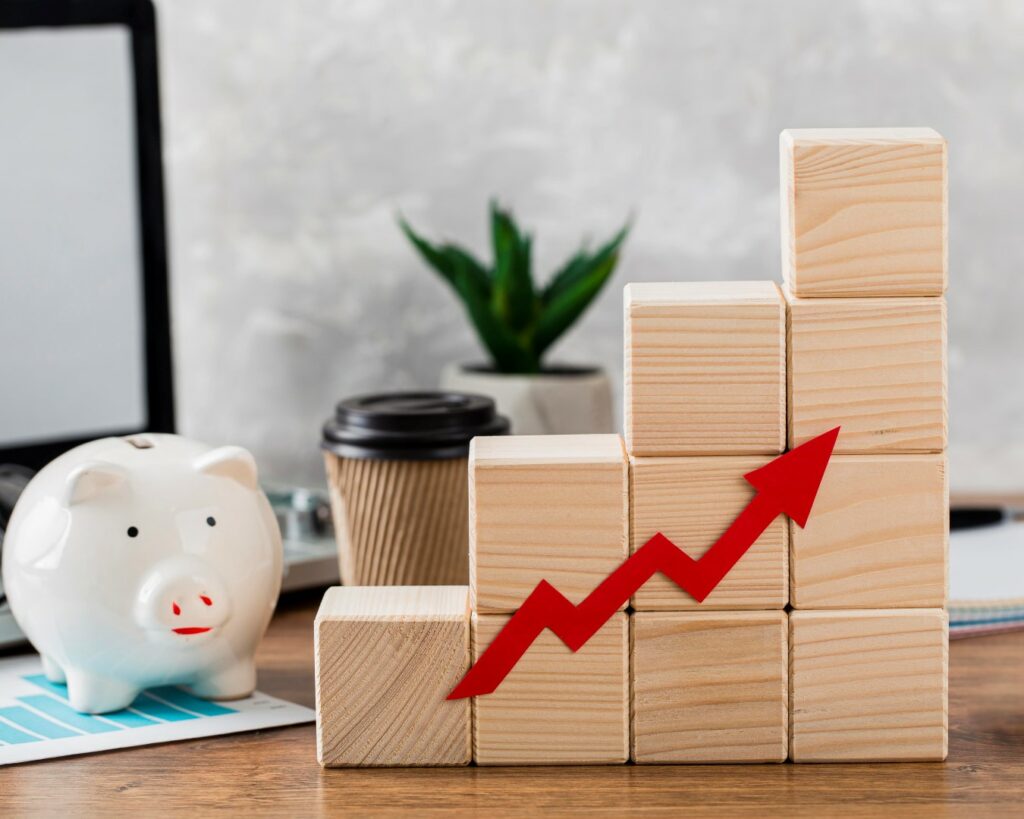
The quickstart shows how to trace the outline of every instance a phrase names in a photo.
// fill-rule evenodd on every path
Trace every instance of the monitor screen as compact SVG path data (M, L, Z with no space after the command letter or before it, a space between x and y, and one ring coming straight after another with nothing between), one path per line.
M0 449L144 428L147 420L145 324L131 30L122 24L75 27L0 30L0 368Z

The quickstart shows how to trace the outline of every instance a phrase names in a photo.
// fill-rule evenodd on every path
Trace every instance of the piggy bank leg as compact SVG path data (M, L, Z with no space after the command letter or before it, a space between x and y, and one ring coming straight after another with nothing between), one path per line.
M129 706L141 692L137 686L118 680L74 669L66 669L69 702L74 709L81 712L98 714L121 710Z
M254 691L256 683L256 672L254 660L236 662L232 665L197 679L185 689L193 694L206 699L238 699L248 696Z
M51 683L62 684L66 682L66 677L63 670L53 659L46 655L41 656L43 671L45 676Z

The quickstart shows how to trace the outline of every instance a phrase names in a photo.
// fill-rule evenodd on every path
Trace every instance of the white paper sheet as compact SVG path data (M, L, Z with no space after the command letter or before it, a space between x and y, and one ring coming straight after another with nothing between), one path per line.
M1017 522L1007 523L952 532L950 538L950 597L953 606L1024 603L1024 524Z
M101 716L81 715L67 705L65 688L45 681L38 655L0 659L0 766L11 764L115 749L312 722L316 718L313 710L257 692L245 699L225 702L212 702L192 697L177 687L153 689L140 696L129 709Z

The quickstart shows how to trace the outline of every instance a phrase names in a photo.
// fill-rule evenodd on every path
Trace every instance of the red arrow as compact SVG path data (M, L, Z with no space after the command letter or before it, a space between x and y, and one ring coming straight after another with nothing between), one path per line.
M803 528L807 520L839 432L839 426L803 444L743 477L757 490L754 497L710 549L696 562L660 533L655 535L597 586L577 607L545 580L540 581L521 606L447 698L456 699L489 694L496 689L545 627L550 629L574 652L583 646L655 572L660 571L701 603L776 517L783 512Z

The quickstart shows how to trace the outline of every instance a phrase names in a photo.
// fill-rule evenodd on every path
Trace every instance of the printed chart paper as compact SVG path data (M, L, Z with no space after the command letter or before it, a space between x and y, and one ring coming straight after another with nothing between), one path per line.
M0 660L0 766L17 763L137 746L312 722L316 714L310 709L257 692L245 699L221 702L214 702L197 698L176 687L155 688L142 693L128 709L103 715L85 715L74 710L68 705L66 686L49 683L43 674L39 656L33 655Z

